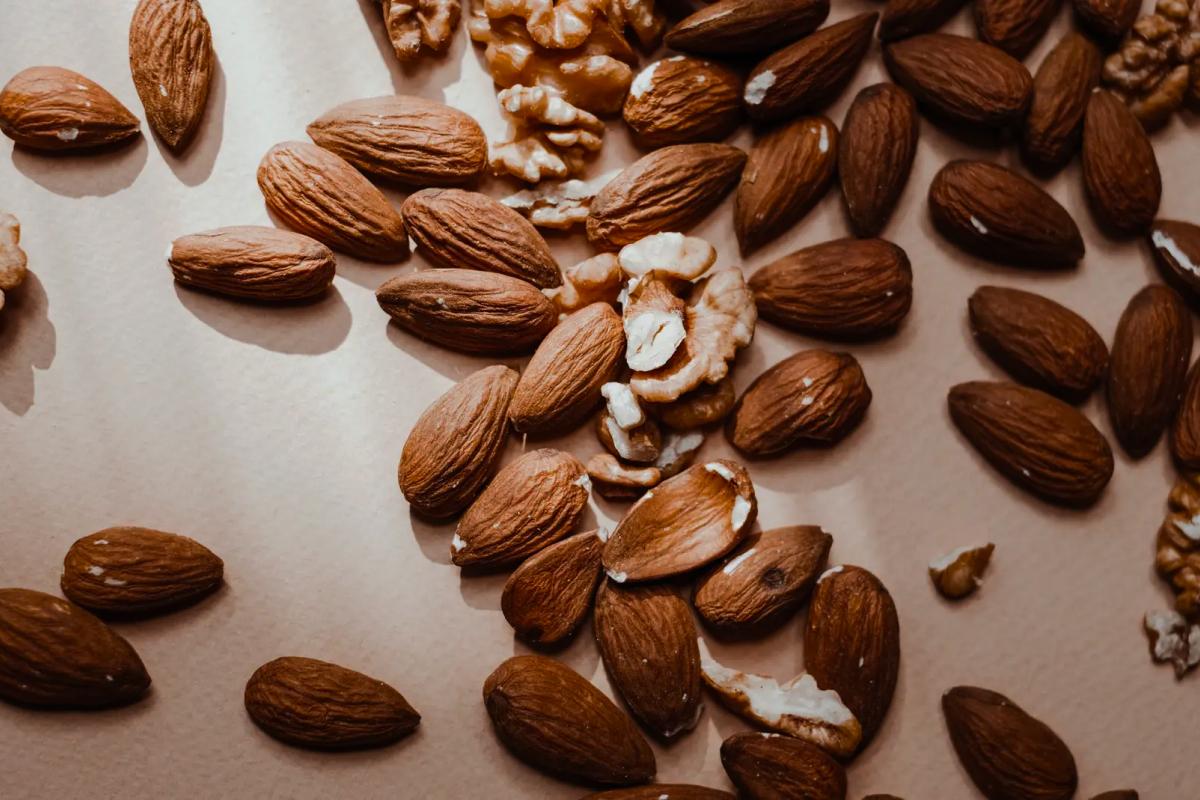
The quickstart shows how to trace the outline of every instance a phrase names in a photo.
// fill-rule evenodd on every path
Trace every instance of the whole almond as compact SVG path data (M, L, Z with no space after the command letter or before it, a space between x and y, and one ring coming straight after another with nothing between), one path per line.
M878 13L865 13L825 27L768 56L757 64L747 77L743 97L749 115L757 122L777 121L801 114L818 111L836 98L855 74L870 44Z
M131 20L129 35L129 58L134 85L146 111L148 123L170 150L178 152L188 144L199 125L204 113L215 63L210 27L198 0L140 0Z
M832 339L870 339L893 332L907 315L912 303L912 272L906 253L896 245L879 239L842 239L808 247L785 256L759 269L748 279L760 316L775 323L808 335Z
M1108 375L1107 398L1110 417L1117 438L1128 454L1136 458L1143 456L1152 449L1177 410L1184 387L1193 344L1193 330L1189 311L1178 294L1166 286L1150 285L1134 296L1120 318L1113 343Z
M334 279L336 266L333 253L324 245L304 235L268 227L242 226L216 229L182 237L174 241L167 257L176 281L187 286L234 297L269 302L288 302L312 299L325 293Z
M0 91L0 131L20 145L37 150L64 151L81 150L120 143L138 135L140 124L137 118L108 91L79 73L58 67L30 67L15 75Z
M1093 91L1087 106L1084 126L1082 154L1084 184L1090 206L1099 223L1109 231L1123 235L1139 234L1150 227L1158 211L1162 192L1161 177L1152 144L1141 124L1120 99L1107 90L1099 89Z
M341 156L364 173L401 184L420 188L467 184L481 176L487 165L487 140L478 123L464 112L438 102L413 96L389 95L346 102L328 111L307 127L307 133L318 145Z
M1076 18L1080 25L1106 42L1115 42L1125 35L1134 23L1142 6L1141 0L1072 0Z
M27 706L78 708L96 708L126 705L142 697L152 682L140 658L127 641L90 613L64 600L38 591L16 588L0 589L0 698Z
M1064 167L1078 149L1082 134L1084 115L1091 92L1099 81L1102 60L1099 49L1088 38L1076 33L1067 33L1044 59L1034 78L1032 102L1022 132L1022 154L1026 162L1036 170L1050 172Z
M652 780L656 770L654 754L632 720L601 692L576 672L554 660L541 655L526 655L507 659L487 679L483 688L485 705L499 739L515 756L541 771L569 780L591 784L610 785L642 784Z
M936 30L957 13L967 0L886 0L879 27L879 37L884 43Z
M476 269L520 278L540 288L550 288L562 285L562 277L558 265L545 240L533 225L518 212L482 194L456 189L426 189L408 196L402 207L403 219L421 254L436 267Z
M1060 0L976 0L974 7L975 22L980 38L1019 58L1027 54L1045 33L1060 8Z
M531 352L556 325L558 313L552 302L534 286L525 281L504 275L470 269L432 269L398 276L381 285L376 292L378 303L398 325L413 334L447 348L477 355Z
M1155 260L1164 279L1191 302L1200 301L1200 227L1188 222L1165 220L1156 220L1152 225L1148 238Z
M408 239L402 219L383 194L345 160L317 146L301 142L286 142L274 146L263 158L257 170L257 180L268 208L288 226L341 252L372 261L395 262L408 255Z
M683 144L662 148L645 156L626 168L597 192L592 202L586 227L589 241L599 250L615 250L655 233L666 231L685 231L696 224L715 208L735 184L746 161L746 154L737 148L720 144Z
M600 531L587 531L560 541L529 557L511 574L504 586L501 601L502 612L518 637L530 645L543 647L556 645L569 639L583 622L591 608L594 594L602 576L601 555L604 541Z
M800 739L773 733L743 732L729 737L721 745L721 761L730 778L744 797L762 800L845 800L847 789L847 781L844 768L817 746Z
M610 681L633 715L647 730L660 739L669 740L694 728L702 711L700 659L696 627L686 602L666 586L646 586L619 588L607 580L597 593L594 623L596 640Z
M720 141L734 131L742 120L741 96L742 80L736 72L716 63L685 56L674 56L651 63L635 76L625 100L622 116L640 144L649 148L691 142Z
M223 561L206 547L185 536L139 527L115 527L102 530L78 539L67 552L60 583L64 595L73 602L96 613L135 614L166 610L185 605L210 593L220 586L223 578Z
M982 161L955 160L942 167L931 184L928 195L930 214L938 231L955 244L980 258L1026 268L1049 269L1073 266L1084 254L1084 244L1079 229L1067 210L1050 195L1028 179L1000 165Z
M734 227L742 254L746 256L788 230L807 214L827 192L833 181L837 165L838 133L835 125L825 117L808 117L782 124L759 137L750 150L734 199Z
M974 687L958 686L943 694L942 707L951 741L961 762L974 783L989 800L1067 800L1075 795L1078 779L1074 760L1066 745L1050 728L1024 711L1002 694Z
M397 690L386 683L353 670L320 660L301 657L282 657L264 664L254 672L245 687L244 704L252 720L269 735L289 744L316 749L342 750L374 747L392 743L411 733L419 724L420 716Z
M849 353L835 353L814 349L800 352L774 365L759 376L741 396L726 426L727 439L741 452L758 457L778 454L795 446L832 446L840 441L858 426L871 402L872 394L857 360Z
M752 55L776 49L817 29L828 16L830 0L720 0L697 11L679 22L666 34L665 42L668 47L684 52L715 56Z
M879 83L865 88L859 92L847 113L843 126L838 157L838 170L848 216L855 235L868 238L879 235L889 219L908 180L917 148L919 126L914 99L906 90L892 83Z
M405 443L398 471L399 481L403 494L415 511L431 518L442 519L455 515L470 505L496 470L508 431L508 408L518 380L518 374L508 367L497 365L479 370L461 381L428 407L415 424Z
M1171 429L1170 444L1172 454L1177 465L1182 469L1194 472L1200 470L1200 361L1189 370L1180 404Z
M1072 402L1079 402L1088 396L1104 376L1108 361L1108 351L1104 341L1091 325L1076 313L1049 299L1033 293L1010 288L983 286L971 296L968 305L972 332L981 348L1016 379Z
M1091 506L1100 496L1113 473L1113 455L1106 439L1083 414L1068 404L1036 389L998 382L973 382L953 386L948 399L951 418L966 438L993 467L1018 486L1048 501L1074 507Z
M644 786L610 790L587 795L583 800L663 800L664 796L668 800L735 800L734 795L722 790L687 784L656 784Z

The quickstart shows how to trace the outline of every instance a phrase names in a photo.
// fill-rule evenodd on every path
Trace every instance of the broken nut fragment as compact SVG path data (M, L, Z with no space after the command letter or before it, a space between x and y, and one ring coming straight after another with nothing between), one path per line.
M1169 512L1158 532L1155 566L1160 576L1170 584L1176 595L1175 610L1191 620L1200 620L1200 473L1186 473L1178 479L1168 498Z
M693 281L701 277L715 263L717 255L715 248L703 239L685 236L681 233L665 232L647 236L622 248L618 256L622 270L632 278L639 278L653 272L687 281Z
M1149 639L1151 655L1155 662L1169 662L1173 665L1177 679L1181 679L1185 674L1200 663L1200 624L1189 624L1183 615L1175 611L1147 612L1144 619L1144 629Z
M661 454L662 436L659 427L653 420L646 420L640 425L631 429L624 429L606 409L599 415L597 425L597 435L600 442L608 451L622 460L639 464L646 464L655 462Z
M382 11L386 29L397 59L403 62L410 62L418 58L424 48L438 53L445 52L461 19L461 5L459 0L382 0Z
M616 382L608 382L601 387L601 395L605 399L607 412L619 427L627 431L635 429L646 422L646 416L639 403L637 398L627 384Z
M584 223L588 217L591 202L597 191L609 182L619 171L612 171L589 180L572 179L560 182L544 183L534 188L526 189L502 199L501 202L527 217L535 226L566 231L575 225Z
M1200 102L1200 3L1195 0L1159 0L1154 13L1138 18L1117 52L1108 57L1103 68L1104 83L1121 97L1148 131L1164 125L1173 113L1187 103L1194 106Z
M652 410L659 420L675 430L688 430L716 424L724 420L732 410L737 400L732 380L727 377L714 384L705 384L683 395L673 402L655 406Z
M6 294L14 290L23 283L27 275L27 256L19 246L20 236L20 224L16 217L4 212L0 212L0 310L5 306Z
M631 500L639 497L659 483L663 477L657 467L634 467L623 464L615 457L609 453L599 453L590 458L586 466L586 470L595 491L605 498L611 500Z
M691 431L682 433L670 432L664 439L660 453L654 464L661 471L661 478L665 480L678 474L691 465L704 442L704 434L698 431Z
M672 284L655 272L633 284L624 303L623 322L626 339L626 362L632 370L647 371L657 369L669 361L685 338L685 313L687 306L683 299L674 294Z
M564 315L596 302L615 303L621 291L622 275L615 253L603 253L576 264L564 272L562 286L543 291Z
M586 165L586 159L601 149L604 124L597 117L568 103L560 91L551 87L526 86L518 84L500 92L498 97L502 110L513 120L508 139L495 144L492 149L491 166L495 174L507 174L535 184L548 177L561 178L581 173Z
M956 600L964 598L975 592L982 582L982 576L987 567L994 549L994 544L990 543L982 546L968 546L958 548L935 560L929 564L929 574L938 592L948 599Z

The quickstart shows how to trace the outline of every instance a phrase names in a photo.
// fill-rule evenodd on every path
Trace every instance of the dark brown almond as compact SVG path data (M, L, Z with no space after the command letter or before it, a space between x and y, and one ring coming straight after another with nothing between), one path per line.
M1001 382L973 382L957 385L950 390L948 401L951 418L966 438L993 467L1018 486L1048 501L1072 507L1088 506L1097 501L1111 478L1114 466L1111 449L1103 436L1083 414L1070 405L1036 389Z
M887 0L882 15L879 28L879 37L881 41L888 42L936 30L957 13L967 0Z
M773 733L744 732L735 734L724 741L720 751L722 763L730 778L744 797L762 800L844 800L848 788L844 768L817 746L800 739Z
M1117 96L1107 90L1095 89L1089 99L1085 117L1082 152L1083 174L1089 205L1100 224L1112 233L1130 235L1143 232L1153 224L1161 199L1162 185L1160 172L1152 145L1140 122Z
M725 791L701 786L685 784L651 784L646 786L611 790L588 795L582 800L665 800L715 800L735 800L734 795Z
M1170 442L1171 451L1177 465L1182 469L1194 472L1200 470L1200 361L1196 362L1188 373L1182 398L1172 426Z
M1043 36L1060 8L1060 0L975 0L974 15L979 38L994 45L1018 58L1025 56Z
M1067 33L1043 61L1034 78L1033 98L1022 132L1022 154L1027 164L1037 170L1049 172L1062 168L1078 150L1082 135L1084 115L1092 91L1099 82L1102 59L1099 49L1088 38L1076 33Z
M1200 227L1188 222L1165 220L1155 220L1149 234L1149 242L1160 272L1166 281L1191 302L1200 304Z
M1105 792L1095 796L1091 800L1139 800L1138 792L1134 790L1115 790L1113 791Z
M860 237L874 237L880 233L889 219L908 180L917 148L919 126L914 99L906 90L892 83L880 83L865 88L859 92L846 115L839 147L838 170L847 212L853 232Z
M1142 5L1141 0L1073 0L1075 15L1080 25L1106 42L1115 42L1125 35L1135 22Z
M666 34L665 42L668 47L680 51L714 56L751 55L774 50L817 29L827 17L830 9L830 0L720 0L697 11L679 22Z
M639 144L651 148L691 142L712 142L724 139L737 128L743 118L741 102L742 79L735 71L717 63L684 56L672 56L651 63L635 76L625 100L622 112L623 119L633 132Z
M600 537L601 531L587 531L563 540L526 559L510 576L505 584L501 598L502 612L518 637L530 645L543 647L556 645L569 639L583 622L592 606L593 596L602 576L601 554L604 540Z
M198 0L141 0L134 12L129 29L129 59L134 84L145 109L149 125L171 150L178 152L188 144L203 117L215 64L210 27Z
M176 282L190 287L236 298L273 303L311 300L326 293L335 277L336 265L334 255L328 247L309 237L298 233L263 226L236 226L211 230L181 237L173 242L167 258Z
M55 151L73 151L113 145L138 136L140 124L137 118L107 90L77 72L57 67L30 67L18 73L0 91L0 131L19 145L33 149Z

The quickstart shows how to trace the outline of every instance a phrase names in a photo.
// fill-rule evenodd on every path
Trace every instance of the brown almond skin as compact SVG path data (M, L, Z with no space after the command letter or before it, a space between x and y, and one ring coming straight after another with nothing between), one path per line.
M168 260L176 282L190 287L241 299L273 303L287 303L311 300L326 293L335 277L336 261L329 248L310 237L288 231L259 226L234 226L206 231L181 237L172 244Z
M1075 795L1078 779L1074 760L1068 748L1050 728L1024 711L1003 695L976 687L958 686L943 694L942 707L951 741L961 762L974 783L989 800L1068 800Z
M865 88L859 92L846 115L838 151L838 171L848 217L854 234L865 239L877 236L887 223L908 180L917 149L919 126L915 102L910 93L895 84L879 83Z
M622 112L623 119L633 132L639 144L648 148L693 142L713 142L723 140L738 127L743 117L741 102L742 80L736 72L717 63L684 56L674 56L646 65L645 70L653 70L648 88L637 94L630 92L626 97Z
M1200 303L1200 227L1189 222L1166 220L1156 220L1149 231L1148 240L1163 279L1193 304Z
M825 27L770 55L756 65L747 78L743 97L749 116L757 122L772 122L819 110L835 100L855 74L870 44L878 13L864 13ZM767 73L774 75L762 90Z
M845 800L847 789L847 781L844 768L818 747L805 741L787 736L754 732L745 732L732 735L722 743L720 754L723 766L742 796L756 800Z
M1039 390L1001 382L972 382L957 385L950 390L948 401L951 418L966 438L994 468L1018 486L1049 502L1071 507L1085 507L1096 503L1111 478L1113 470L1113 456L1107 441L1089 420L1072 406Z
M51 151L78 151L113 145L130 140L138 135L140 126L138 119L107 90L77 72L57 67L30 67L16 74L0 91L0 131L19 145L33 149Z
M1142 4L1139 0L1072 0L1076 19L1080 25L1104 41L1111 42L1118 40L1126 34L1136 20Z
M827 17L830 9L830 0L720 0L697 11L679 22L666 34L665 42L668 47L684 52L716 56L750 55L774 50L817 29Z
M1043 36L1060 8L1060 0L975 0L974 15L979 38L1018 58L1025 56Z
M1108 90L1098 89L1092 93L1087 106L1084 127L1082 153L1083 177L1090 208L1102 227L1115 235L1131 235L1145 232L1153 223L1161 201L1162 181L1152 144L1141 124L1124 103Z
M705 144L674 145L654 151L627 167L594 196L586 226L588 239L598 250L613 251L653 233L666 231L685 232L709 214L735 185L746 161L746 153L726 144Z
M769 368L750 385L739 400L726 426L726 437L740 452L756 457L776 455L796 446L834 446L858 426L871 402L872 394L858 362L851 354L809 349L796 354Z
M545 548L527 559L512 573L505 584L501 598L502 613L520 639L535 647L550 647L564 642L574 635L592 607L593 596L602 576L601 557L603 542L596 531L588 531L570 537Z
M912 299L912 271L906 254L898 246L880 239L841 239L808 247L785 256L757 270L750 278L748 284L753 293L760 316L774 323L808 335L835 340L860 340L876 338L894 332L910 311Z
M1107 396L1110 418L1118 440L1129 455L1136 458L1146 455L1154 446L1176 412L1184 387L1192 350L1193 334L1191 319L1186 305L1178 294L1166 286L1150 285L1133 297L1120 319L1114 339L1108 377Z
M646 786L611 790L587 795L583 800L661 800L664 796L672 800L735 800L734 795L725 791L701 786L685 784L651 784Z
M401 209L404 221L422 256L437 267L475 269L520 278L540 288L553 288L561 285L562 277L558 265L545 240L535 227L521 214L483 194L456 189L425 189L408 196Z
M67 552L60 582L63 594L73 602L98 614L142 614L176 608L193 602L217 589L223 581L223 561L211 551L189 537L140 527L113 527L79 538Z
M772 129L756 140L749 152L734 199L734 227L742 255L748 255L791 228L811 210L828 191L836 174L838 142L837 127L825 116L796 119Z
M1108 350L1102 338L1089 323L1073 311L1043 296L1016 289L990 286L977 289L968 302L970 324L975 340L986 353L1019 381L1055 395L1070 402L1080 402L1088 396L1104 377L1108 362Z
M1137 791L1131 790L1114 790L1097 795L1091 800L1138 800L1139 796Z
M526 655L507 659L487 679L483 688L485 705L499 739L514 755L542 772L579 783L617 786L643 784L653 779L656 769L654 754L632 720L601 692L576 672L554 660L541 655Z
M955 160L942 167L931 184L928 195L930 215L938 231L951 242L978 257L995 262L1032 269L1057 269L1071 267L1084 256L1084 244L1079 229L1065 208L1033 182L1000 165L982 161Z
M967 0L886 0L879 28L879 37L882 42L889 42L936 30L957 13Z
M362 749L390 744L410 734L419 724L420 716L398 691L382 681L328 662L302 657L282 657L264 664L255 671L245 686L244 704L252 720L266 733L283 742L300 747L324 750Z
M1182 470L1195 471L1200 470L1200 361L1189 370L1180 406L1172 424L1170 442L1171 452L1176 463Z
M76 708L101 708L126 705L141 698L152 682L142 662L128 642L96 617L76 605L42 592L18 588L0 589L0 698L16 704L39 707Z
M203 117L215 63L210 26L198 0L141 0L134 12L129 30L129 58L133 82L146 111L147 122L172 152L181 152L191 140Z
M1065 35L1042 62L1034 78L1033 99L1022 130L1021 151L1024 160L1032 169L1045 173L1057 171L1067 164L1077 151L1082 137L1084 114L1092 91L1099 83L1102 60L1098 47L1084 36L1073 32Z

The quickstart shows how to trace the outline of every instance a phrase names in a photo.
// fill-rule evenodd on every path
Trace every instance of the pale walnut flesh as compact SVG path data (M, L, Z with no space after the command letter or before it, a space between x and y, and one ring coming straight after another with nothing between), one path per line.
M586 465L587 473L596 492L606 499L615 500L629 500L636 499L662 481L662 474L657 467L635 467L623 464L615 457L609 453L599 453L590 458Z
M1104 83L1124 99L1134 114L1148 130L1152 130L1165 124L1172 114L1188 102L1194 103L1200 99L1200 3L1195 0L1159 0L1154 13L1140 17L1122 42L1118 51L1107 58L1103 70Z
M598 191L618 174L618 169L588 180L572 179L560 182L543 183L533 188L526 189L502 199L502 203L516 210L526 217L537 227L564 230L586 222L592 201Z
M1168 498L1168 513L1157 534L1155 566L1160 576L1169 583L1176 596L1175 609L1190 620L1200 620L1200 473L1187 473L1178 479Z
M955 600L964 598L976 591L982 582L982 577L988 566L994 549L994 544L989 543L985 545L960 547L931 562L928 569L930 577L939 593L948 599Z
M405 3L394 0L382 0L382 11L386 28L396 56L401 62L410 62L419 57L423 47L438 53L446 50L461 19L461 3L457 0L411 0Z
M675 476L692 465L705 439L704 434L698 431L688 431L686 432L670 432L665 435L662 444L660 453L653 465L660 470L662 480Z
M654 463L661 453L662 441L661 430L653 420L646 420L640 425L628 430L621 427L615 418L605 410L599 415L597 423L597 437L606 450L623 461L643 466Z
M1168 662L1173 665L1177 679L1181 679L1184 675L1200 663L1200 625L1189 623L1179 612L1169 611L1149 612L1144 617L1144 628L1149 640L1151 655L1155 662Z
M715 248L705 240L673 232L664 232L645 237L622 248L618 256L623 271L632 278L639 278L651 272L655 272L688 281L693 281L701 277L715 263L717 255Z
M628 291L623 310L623 324L626 340L626 363L634 371L647 371L656 369L666 364L676 352L686 335L685 322L687 306L683 299L675 295L670 284L652 273L638 282Z
M628 431L633 430L646 422L646 416L637 399L628 385L620 382L609 382L601 386L601 394L605 401L607 413L621 429Z
M4 307L7 293L11 292L23 283L27 275L27 256L19 246L20 226L16 217L0 211L0 310Z
M507 174L530 183L536 183L547 178L563 178L583 172L589 157L601 149L604 124L597 117L568 103L556 88L516 85L499 92L498 99L502 109L511 119L509 139L493 144L490 164L496 174Z
M559 309L561 313L566 314L596 302L615 303L621 291L622 283L622 276L615 254L603 253L585 260L566 270L563 277L563 284L553 289L548 289L543 292Z
M484 11L490 19L503 19L510 16L523 19L530 35L539 46L549 49L572 49L583 45L591 33L594 21L602 12L604 0L484 0Z

